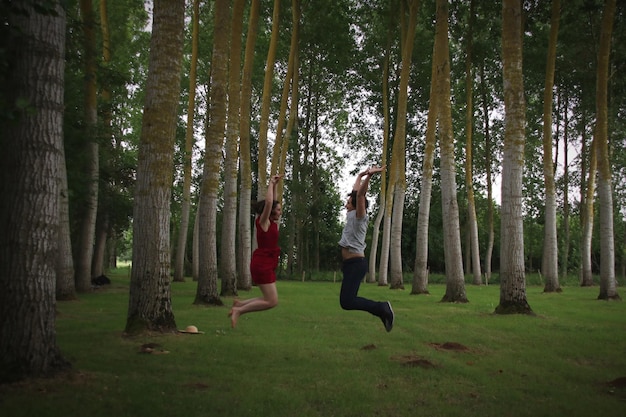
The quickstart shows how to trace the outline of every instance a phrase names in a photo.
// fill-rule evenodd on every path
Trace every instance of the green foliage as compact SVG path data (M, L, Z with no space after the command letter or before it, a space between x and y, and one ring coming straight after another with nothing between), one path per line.
M207 416L207 412L224 417L247 416L304 417L374 415L404 417L419 415L470 417L508 415L519 417L546 415L601 416L614 417L623 416L626 389L617 383L625 377L626 359L620 350L626 303L596 301L597 288L566 288L562 294L542 294L542 287L528 287L528 300L537 316L518 315L502 316L492 314L498 303L499 287L467 286L468 304L439 303L445 291L444 285L431 285L431 295L412 296L406 291L392 291L376 285L362 285L361 294L374 299L390 299L397 316L393 331L387 334L378 319L365 313L341 310L338 303L339 283L278 282L280 306L267 312L243 315L234 331L226 315L229 307L201 307L193 304L196 282L172 283L173 307L179 329L195 324L203 334L154 334L133 338L123 337L129 282L129 270L121 269L112 274L113 285L83 296L79 302L58 302L57 337L61 351L73 364L73 372L56 377L0 387L3 413L16 417L35 415L45 417L73 415L106 416ZM241 298L259 295L256 287ZM142 353L152 344L153 353Z

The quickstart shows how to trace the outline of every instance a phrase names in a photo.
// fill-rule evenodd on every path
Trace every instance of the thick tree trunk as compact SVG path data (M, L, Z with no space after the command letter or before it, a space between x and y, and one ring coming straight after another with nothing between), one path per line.
M496 314L522 313L531 315L532 311L527 301L524 262L522 198L522 177L524 166L525 124L525 108L522 66L522 34L521 29L522 13L521 0L503 0L503 43L502 47L505 114L505 132L503 156L502 185L501 246L500 302L495 310Z
M237 296L236 238L237 218L238 145L240 122L241 84L241 55L242 45L241 40L243 13L245 2L241 0L234 0L232 10L232 23L229 27L230 39L230 47L228 75L228 99L227 103L228 111L226 131L225 156L223 174L224 178L223 205L220 260L219 265L219 274L221 282L221 296Z
M7 54L12 57L11 70L0 89L6 102L11 104L26 100L27 105L24 109L10 108L16 122L6 124L1 131L3 151L0 155L0 192L4 200L0 208L0 224L4 225L0 238L0 365L0 383L11 382L29 377L50 376L71 366L63 357L57 344L55 324L55 282L58 265L59 209L59 174L63 160L63 97L65 30L65 10L54 0L46 13L36 11L30 3L23 4L19 14L10 13L6 18L11 39L3 39Z
M194 304L203 304L224 305L219 297L217 288L218 276L217 245L217 209L220 174L220 163L225 131L227 100L230 22L229 15L229 0L217 0L214 7L214 38L211 65L211 84L209 101L210 105L207 112L206 155L213 155L205 158L198 213L199 229L199 271L198 284Z
M447 0L437 0L436 37L437 56L439 61L438 68L438 92L440 140L441 144L441 177L442 199L442 215L445 220L443 224L445 264L446 270L446 293L441 300L447 302L467 302L464 281L464 274L462 260L459 213L456 190L456 166L454 152L454 137L452 127L450 73L448 30L448 5Z
M170 207L174 146L180 89L180 77L182 58L184 18L184 0L155 0L146 95L140 140L133 217L133 265L131 277L126 333L137 334L147 330L167 332L177 331L171 303L170 264Z

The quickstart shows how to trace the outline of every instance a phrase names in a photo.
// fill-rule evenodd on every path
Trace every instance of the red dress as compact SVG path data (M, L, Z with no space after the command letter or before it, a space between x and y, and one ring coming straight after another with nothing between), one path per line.
M250 266L251 277L255 284L268 284L276 282L276 275L275 271L277 267L280 253L280 248L278 245L278 226L276 222L271 221L267 231L263 231L260 225L260 219L258 216L255 221L257 236L257 247L252 255Z

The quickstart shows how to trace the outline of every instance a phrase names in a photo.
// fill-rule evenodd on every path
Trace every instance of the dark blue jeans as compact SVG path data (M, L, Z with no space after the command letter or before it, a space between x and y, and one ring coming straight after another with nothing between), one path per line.
M353 258L343 261L342 266L343 277L340 294L340 304L343 309L348 310L359 310L366 311L376 316L381 317L383 312L383 303L364 298L358 296L359 287L368 270L368 263L367 258L360 257L358 258Z

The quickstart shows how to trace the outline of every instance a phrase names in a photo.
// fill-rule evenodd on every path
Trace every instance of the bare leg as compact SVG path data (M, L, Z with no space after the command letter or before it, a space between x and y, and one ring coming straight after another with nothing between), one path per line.
M235 329L239 317L243 314L256 311L261 311L270 309L274 307L278 304L278 296L275 282L270 284L264 284L258 285L261 291L263 296L246 300L244 301L235 302L229 314L231 318L231 326Z

